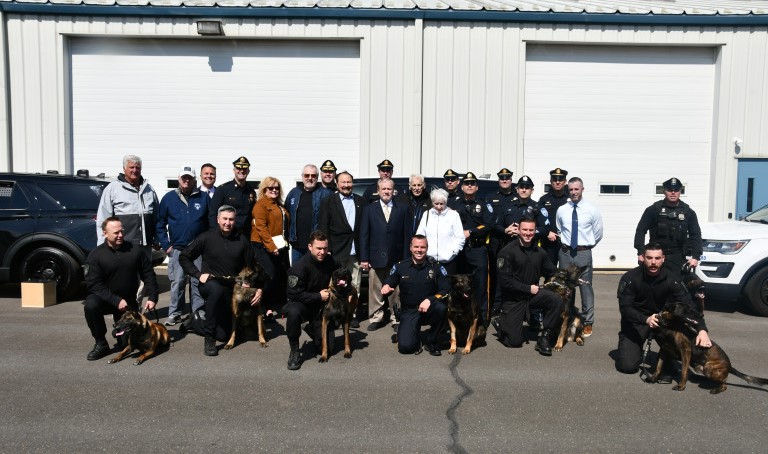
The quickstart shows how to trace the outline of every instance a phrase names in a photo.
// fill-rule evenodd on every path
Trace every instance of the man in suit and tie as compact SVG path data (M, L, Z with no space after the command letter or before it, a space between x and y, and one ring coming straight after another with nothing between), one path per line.
M361 196L353 194L353 175L345 171L338 174L336 178L336 185L338 192L322 200L318 224L318 229L324 231L328 237L329 249L331 254L339 264L352 271L352 282L359 291L360 287L360 264L359 260L360 240L360 228L364 201ZM356 315L352 322L353 329L360 327Z
M380 199L368 205L363 209L360 230L360 250L361 270L369 270L369 322L368 331L374 331L386 325L384 299L381 293L382 284L394 264L405 258L408 254L408 235L407 222L408 212L407 207L393 203L394 182L389 179L380 179L378 183L378 192ZM390 294L389 299L390 309L395 306L398 294ZM395 323L394 313L390 313L390 317L393 324Z

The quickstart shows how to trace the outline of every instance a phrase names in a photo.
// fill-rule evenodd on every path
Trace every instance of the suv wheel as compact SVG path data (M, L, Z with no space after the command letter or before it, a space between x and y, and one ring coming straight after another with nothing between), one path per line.
M768 267L767 267L760 270L751 277L745 288L745 296L752 310L757 314L763 316L768 316Z
M79 269L77 262L67 253L59 249L51 247L43 247L32 250L23 260L21 266L21 281L34 280L55 280L57 284L57 293L59 297L64 297L68 296L74 292L80 284Z

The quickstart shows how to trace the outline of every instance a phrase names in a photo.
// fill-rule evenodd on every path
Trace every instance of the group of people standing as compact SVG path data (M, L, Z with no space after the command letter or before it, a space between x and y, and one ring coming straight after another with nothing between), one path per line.
M145 307L152 309L157 301L157 283L148 265L152 246L158 244L168 255L171 298L166 326L182 323L187 283L191 284L191 314L181 328L197 322L196 330L205 337L204 355L217 355L216 340L225 341L231 332L229 306L234 277L245 264L258 263L271 278L256 293L251 304L261 304L268 321L284 314L291 351L287 368L294 370L302 365L298 347L302 323L313 341L319 342L318 314L329 297L328 284L332 270L342 266L352 270L355 287L360 288L360 271L368 271L368 332L393 324L400 353L415 353L425 348L431 355L441 355L437 339L446 315L441 296L447 292L447 275L459 273L471 274L482 325L494 326L503 345L517 348L523 344L522 327L530 308L543 309L543 327L535 347L542 355L551 355L551 339L563 301L539 285L541 278L549 278L558 265L586 267L581 293L585 337L591 335L594 322L594 295L592 289L592 250L604 236L600 210L583 198L584 182L558 167L550 172L550 189L537 201L533 200L534 181L526 175L512 183L513 172L504 167L497 173L499 188L483 200L477 197L478 179L472 171L462 177L450 168L444 174L444 187L428 191L422 175L410 175L408 188L398 187L391 178L395 166L387 158L378 164L379 179L360 196L353 193L354 178L348 171L339 172L330 159L318 167L309 163L302 169L301 183L285 194L280 180L266 176L255 191L247 183L251 163L243 155L233 162L233 179L215 187L216 167L206 163L200 170L202 184L197 186L196 169L184 165L179 173L178 187L159 200L141 174L141 158L131 155L124 157L124 172L104 190L97 217L100 244L88 258L86 318L96 343L87 359L98 359L109 352L103 316L111 313L116 317L127 308L137 309L143 294L148 298ZM654 212L664 223L644 215L638 230L647 225L653 236L679 242L683 236L672 215L684 212L680 209ZM126 268L140 275L143 286L113 285ZM425 343L419 337L422 323L432 325ZM352 324L359 329L362 317L357 314ZM130 249L131 264L121 257ZM681 215L691 225L696 217Z

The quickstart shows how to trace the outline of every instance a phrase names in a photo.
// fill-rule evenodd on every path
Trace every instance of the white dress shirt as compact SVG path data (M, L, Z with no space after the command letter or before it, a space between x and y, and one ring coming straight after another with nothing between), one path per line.
M578 202L576 206L578 221L578 230L577 234L578 246L594 247L599 243L603 235L603 223L601 214L595 206L583 199ZM561 243L565 246L570 246L572 235L572 215L574 207L574 203L569 199L567 203L558 208L556 215L556 222L557 228L560 233Z

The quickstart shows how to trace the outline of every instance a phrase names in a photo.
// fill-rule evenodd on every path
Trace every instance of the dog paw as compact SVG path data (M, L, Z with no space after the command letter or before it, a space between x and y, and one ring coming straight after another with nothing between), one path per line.
M583 346L585 343L583 339L579 338L578 337L575 341L576 345L581 346Z
M559 352L563 350L563 349L562 345L561 347L556 346L552 348L554 349L553 350L557 352Z
M139 359L137 359L133 364L136 366L141 365L143 361Z
M226 350L230 350L232 349L234 345L232 344L227 344L222 348Z
M268 346L269 345L265 342L260 342L260 346L263 348L267 348Z
M471 349L469 348L465 348L462 350L462 354L465 355L469 354L471 351Z
M117 360L113 358L113 359L108 360L107 363L108 364L113 364L117 362Z
M352 353L350 352L345 352L344 354L344 358L350 358L352 357Z
M672 387L672 389L676 391L684 391L685 389L685 385L681 385L679 384Z
M457 349L454 347L453 347L448 350L449 355L450 354L455 354Z

